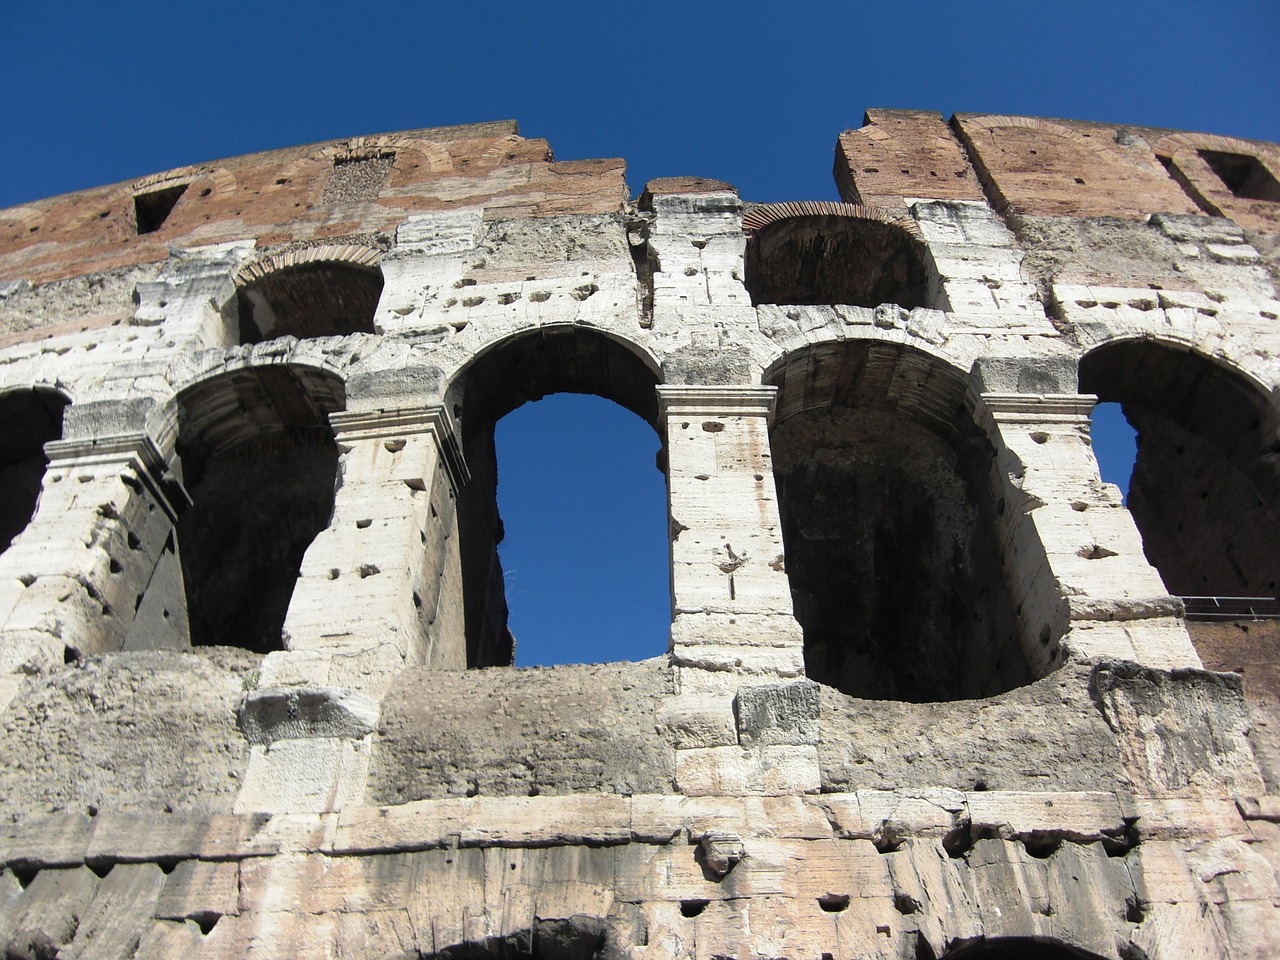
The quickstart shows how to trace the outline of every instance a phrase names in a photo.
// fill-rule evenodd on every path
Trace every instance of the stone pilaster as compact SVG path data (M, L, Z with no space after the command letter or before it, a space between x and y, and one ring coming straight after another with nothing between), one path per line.
M450 419L442 406L416 409L330 415L340 453L340 479L332 520L307 549L284 626L286 651L354 654L385 646L392 660L452 669L466 668L455 508L457 492L468 476Z
M442 406L357 413L335 413L330 416L340 453L340 480L332 519L307 550L284 625L285 650L266 656L258 688L246 697L239 720L254 746L236 808L247 813L304 809L321 813L359 802L363 795L372 732L376 727L382 693L406 662L446 669L466 668L460 562L457 547L456 496L468 476L451 420Z
M44 446L49 459L36 512L25 530L0 557L0 673L27 672L61 665L67 657L124 649L136 619L148 612L147 595L153 591L173 598L148 629L150 646L184 646L188 641L180 568L172 535L176 509L185 506L186 493L172 478L164 482L165 461L152 437L142 431L93 438L52 441Z
M1046 395L985 392L974 399L975 419L996 446L1003 512L1006 569L1011 573L1014 599L1021 612L1024 647L1033 670L1044 674L1072 657L1111 657L1164 669L1202 666L1181 621L1181 601L1169 596L1157 572L1146 562L1139 533L1116 488L1101 481L1090 441L1090 415L1097 397L1076 394Z
M794 615L785 565L768 432L776 388L756 386L658 386L660 416L665 424L673 607L671 651L681 693L664 708L662 720L676 731L678 788L686 794L715 794L733 791L772 794L817 789L816 697L803 680L803 637ZM744 697L754 704L777 704L785 722L772 717L771 708L740 710ZM788 728L788 736L777 737L775 728Z

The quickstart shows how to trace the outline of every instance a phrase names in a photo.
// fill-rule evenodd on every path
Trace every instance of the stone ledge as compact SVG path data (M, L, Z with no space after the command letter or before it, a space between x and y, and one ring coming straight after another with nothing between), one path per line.
M244 815L141 812L53 814L0 828L0 865L45 868L134 862L227 861L285 854L319 853L341 856L465 847L506 848L691 844L709 833L732 832L744 839L893 841L942 838L956 830L1010 842L1058 840L1084 844L1115 841L1131 826L1138 842L1250 838L1247 820L1280 818L1280 797L1187 799L1124 798L1108 793L965 792L935 788L910 791L866 791L808 796L609 796L483 797L419 801L391 807L355 807L336 814Z

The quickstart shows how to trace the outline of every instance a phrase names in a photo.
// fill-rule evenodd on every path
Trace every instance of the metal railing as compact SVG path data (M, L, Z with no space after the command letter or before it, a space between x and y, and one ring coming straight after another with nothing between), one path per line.
M1233 620L1265 620L1280 619L1280 598L1270 597L1231 597L1185 596L1180 598L1184 602L1186 619L1198 621Z

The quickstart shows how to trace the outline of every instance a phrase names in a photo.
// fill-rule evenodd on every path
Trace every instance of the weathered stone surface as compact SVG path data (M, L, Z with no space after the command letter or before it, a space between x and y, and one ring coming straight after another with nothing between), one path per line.
M257 658L235 649L218 649L199 655L142 651L94 658L62 669L43 682L27 681L0 719L0 809L13 818L73 807L81 810L118 809L229 811L245 767L248 746L235 723L235 710Z
M0 951L7 957L193 960L365 957L857 957L989 960L1033 952L1121 960L1270 957L1279 953L1280 757L1274 597L1280 577L1280 406L1280 146L1203 134L1031 118L874 110L836 146L842 200L755 204L712 178L663 177L631 202L621 160L559 162L507 122L357 138L214 162L0 211L0 570ZM496 422L521 404L561 390L610 397L656 428L667 482L672 595L669 654L648 662L515 670L498 543ZM1099 475L1090 416L1096 399L1120 404L1140 437L1128 501Z
M979 785L994 790L1065 790L1125 789L1129 780L1119 765L1120 754L1117 734L1109 728L1087 694L1088 671L1066 668L1049 677L1010 693L980 701L960 701L942 705L857 700L823 687L820 752L825 789L891 789L904 782L966 790Z
M1263 784L1245 735L1250 723L1238 676L1180 669L1169 673L1141 668L1131 664L1103 663L1095 671L1090 686L1109 725L1127 734L1119 741L1129 774L1138 788L1154 796L1260 792Z
M658 700L672 689L669 670L655 661L638 664L563 667L552 670L493 670L470 673L429 673L411 670L401 674L384 700L368 795L374 802L395 803L435 797L479 795L515 796L580 792L651 793L669 790L675 768L672 745L656 731L654 711Z

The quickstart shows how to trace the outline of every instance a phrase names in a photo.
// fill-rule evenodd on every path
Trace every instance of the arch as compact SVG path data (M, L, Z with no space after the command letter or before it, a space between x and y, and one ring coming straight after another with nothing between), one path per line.
M374 319L383 286L381 269L382 250L360 244L334 243L288 250L245 265L235 277L239 315L239 343L253 343L284 336L302 338L374 333Z
M298 364L272 364L234 369L196 382L178 393L178 451L192 506L179 517L176 527L192 644L234 644L263 653L280 648L282 624L306 548L329 521L333 508L338 453L327 415L345 406L343 381L330 371Z
M1101 155L1107 154L1105 148L1095 140L1065 126L1041 118L1003 115L985 115L987 116L966 117L964 121L965 126L990 132L1000 129L1023 128L1057 137L1070 141L1080 147Z
M742 226L748 237L744 281L753 304L846 304L867 307L893 302L909 309L927 304L929 270L927 249L914 220L857 204L822 202L759 205L745 212Z
M966 377L945 361L909 346L879 341L842 341L817 344L790 353L767 369L763 381L779 386L777 413L771 439L786 560L796 617L803 629L808 677L857 697L925 702L990 696L1033 680L1022 649L1017 618L1003 572L992 482L993 450L966 410Z
M44 444L61 438L64 411L71 399L54 388L38 387L0 392L0 552L6 549L31 520L37 508L44 471L49 459L44 452Z
M977 940L956 942L942 954L941 960L1103 960L1099 955L1049 937L996 937Z
M503 579L497 548L504 535L496 501L498 467L493 433L498 420L524 403L560 392L591 394L619 403L657 429L657 402L654 387L661 381L657 367L637 345L604 332L579 325L547 325L491 343L452 377L445 402L457 421L471 480L461 493L458 502L467 658L469 667L510 664L514 641L508 629Z
M1236 366L1175 341L1146 337L1111 340L1091 350L1079 361L1080 390L1119 404L1138 434L1138 452L1127 504L1143 537L1144 551L1172 593L1183 596L1275 596L1280 589L1280 424L1272 394Z

